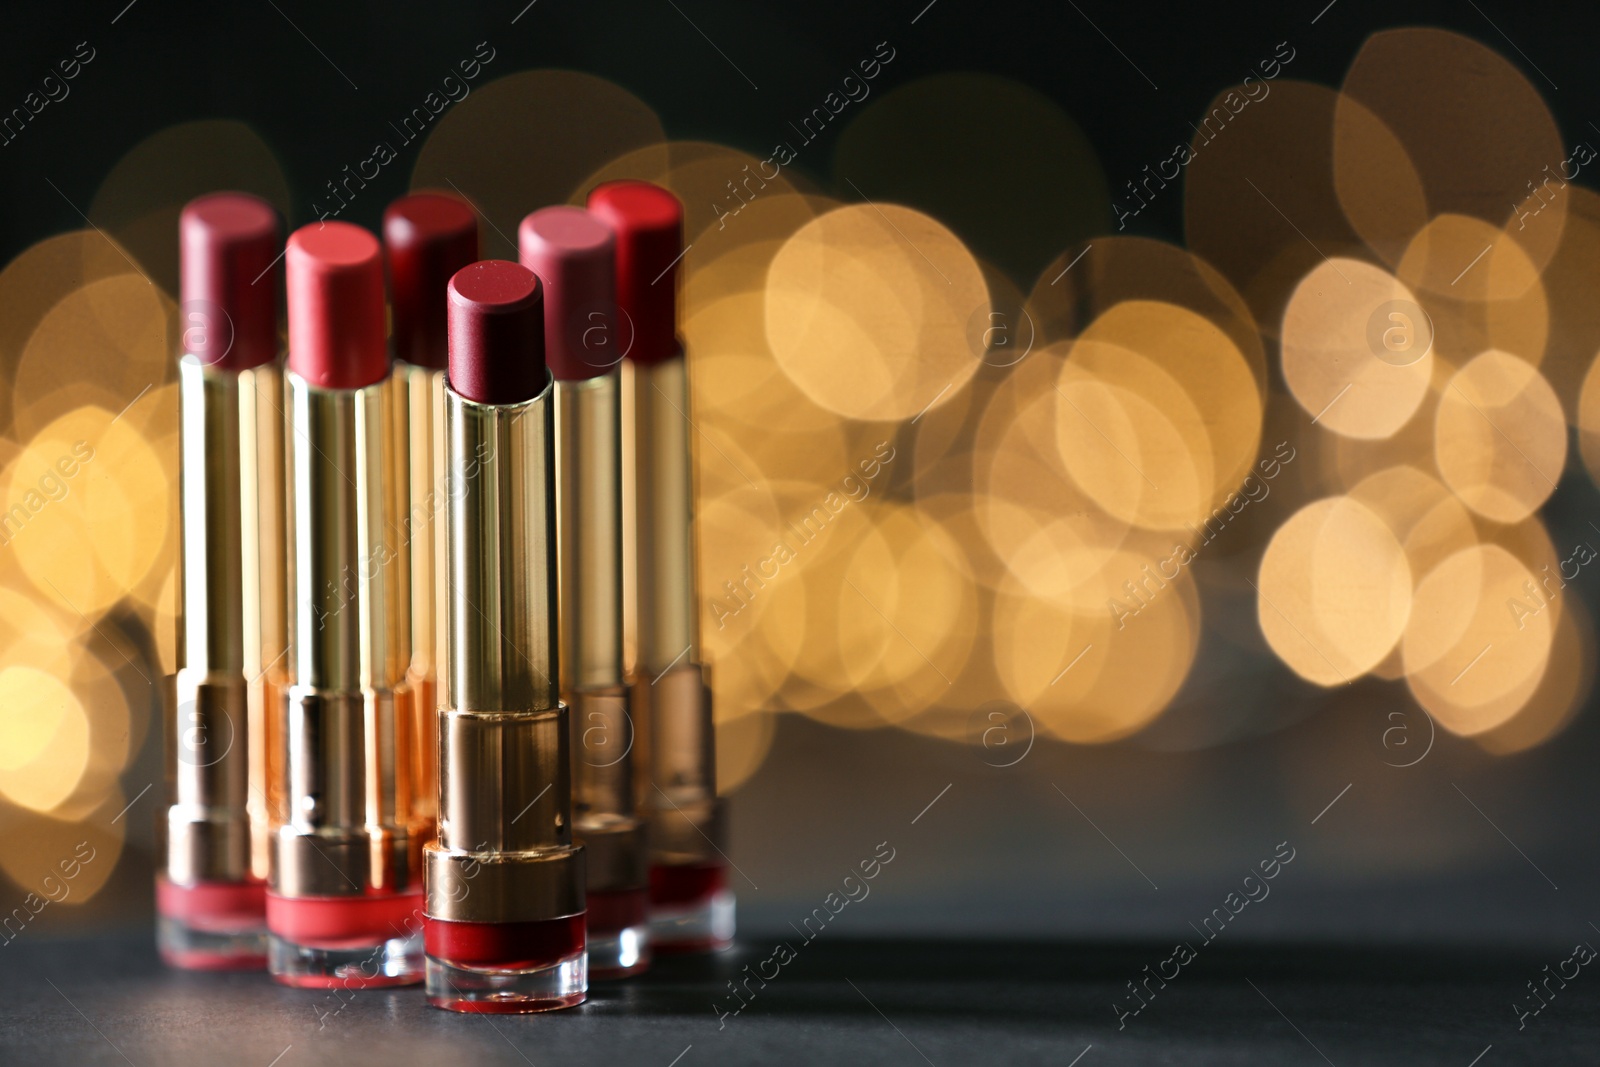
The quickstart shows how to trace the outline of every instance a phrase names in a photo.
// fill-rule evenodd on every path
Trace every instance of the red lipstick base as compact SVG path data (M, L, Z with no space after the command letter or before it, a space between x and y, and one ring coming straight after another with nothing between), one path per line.
M268 965L273 978L282 984L302 988L369 988L415 984L423 979L423 896L422 892L379 896L289 898L267 893L267 920L271 934Z
M673 866L653 865L649 873L651 943L655 952L662 955L711 953L731 947L735 926L735 895L728 886L727 866L719 864Z
M572 1007L585 1001L588 981L585 913L549 920L529 922L481 923L427 918L425 923L426 963L426 992L429 1005L446 1010L471 1013L532 1013Z
M648 969L651 961L650 905L648 888L630 890L588 891L587 896L587 924L590 980L614 980L638 974Z
M189 886L175 885L159 874L156 883L158 922L157 942L162 959L171 967L193 970L260 970L267 966L267 928L265 914L265 884L257 882L204 882Z

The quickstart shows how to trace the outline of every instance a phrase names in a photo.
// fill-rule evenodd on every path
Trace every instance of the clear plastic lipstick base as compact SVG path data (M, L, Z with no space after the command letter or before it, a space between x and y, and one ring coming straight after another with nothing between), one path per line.
M532 1013L572 1007L585 1001L588 982L587 952L581 949L552 964L529 969L460 966L430 957L426 961L426 993L429 1004L438 1008L461 1012L498 1013Z
M270 938L268 965L271 974L279 983L302 988L368 988L414 984L423 979L424 945L422 931L418 930L410 935L392 937L376 943L360 943L335 947L296 944L277 934Z
M162 958L169 966L192 970L259 970L267 966L268 948L268 934L264 920L230 929L202 928L168 916L159 916L157 930L157 944Z
M716 952L731 946L735 929L736 898L733 890L723 887L699 901L668 904L653 904L651 908L650 935L653 948L658 954L686 954Z
M158 919L156 944L163 959L169 966L193 970L258 970L266 967L268 951L264 885L251 882L212 882L186 886L175 885L163 875L158 875L156 885Z

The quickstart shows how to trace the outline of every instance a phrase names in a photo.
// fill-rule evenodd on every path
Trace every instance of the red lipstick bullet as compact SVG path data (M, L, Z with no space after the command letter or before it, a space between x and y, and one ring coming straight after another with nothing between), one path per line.
M383 241L391 310L395 414L399 536L395 539L408 585L403 594L408 606L411 658L406 674L416 713L413 778L427 837L432 837L436 795L437 753L435 745L444 635L438 618L445 602L444 524L445 480L443 429L446 368L448 358L446 292L450 277L479 258L476 212L463 200L442 193L422 192L399 198L386 209L383 221Z
M615 294L615 237L608 226L583 208L553 205L529 215L520 225L520 259L544 281L546 354L554 379L561 690L577 724L573 763L575 834L587 851L589 966L592 979L616 978L640 972L649 965L647 841L636 807L635 760L642 757L630 711L631 696L623 660L623 535L621 487L621 382Z
M449 377L445 413L448 549L445 697L439 720L439 837L426 848L427 999L435 1007L466 1012L533 1012L569 1007L583 1002L587 991L584 849L572 839L570 720L559 694L552 392L545 364L542 292L536 275L516 264L485 260L458 271L448 286Z
M422 978L420 849L428 824L414 775L417 715L405 674L409 658L403 558L396 548L395 409L384 330L383 275L379 244L372 234L351 224L332 222L304 227L290 237L286 257L290 349L287 374L290 628L287 690L281 703L273 755L274 829L267 916L272 935L268 968L279 981L296 986L347 987L406 984Z
M629 597L635 612L637 641L633 706L648 724L650 780L642 803L649 831L652 941L657 952L701 952L729 946L734 931L734 896L727 883L726 806L716 793L714 720L706 669L700 662L694 536L694 471L686 358L676 330L676 278L682 255L682 206L671 192L646 182L626 180L603 184L591 192L587 206L616 232L617 296L622 316L631 322L635 338L627 356L630 372L633 499L624 503L631 508L637 548L637 579Z
M167 963L188 969L258 968L266 965L265 891L267 836L264 732L267 710L280 686L284 638L282 433L276 264L282 248L280 220L270 204L244 193L215 193L187 204L179 225L184 353L179 363L181 496L181 611L167 735L167 809L162 869L157 879L158 944Z

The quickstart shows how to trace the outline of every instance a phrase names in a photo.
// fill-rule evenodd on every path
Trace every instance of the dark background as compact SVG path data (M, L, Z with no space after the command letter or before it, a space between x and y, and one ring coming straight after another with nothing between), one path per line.
M1513 943L1555 953L1591 936L1600 917L1595 720L1592 709L1549 745L1503 759L1442 733L1426 759L1407 770L1381 742L1390 711L1411 707L1402 686L1371 682L1330 693L1299 684L1280 666L1220 669L1203 644L1193 679L1158 728L1118 745L1080 749L1042 740L1023 763L997 770L983 749L892 731L842 731L784 715L768 762L735 799L734 840L744 930L759 941L799 920L885 839L898 851L870 898L837 920L850 935L1178 937L1286 840L1298 851L1268 901L1246 912L1227 937L1393 944L1399 942ZM1590 17L1487 0L1457 4L1270 3L1151 5L1084 0L1057 5L941 0L868 5L834 0L788 5L710 0L464 4L311 4L298 0L212 5L117 0L105 5L7 5L0 40L0 109L10 109L83 40L98 51L71 89L0 153L0 260L46 236L76 227L108 169L142 138L179 121L224 117L246 121L274 148L294 188L294 225L308 222L317 184L369 153L374 133L418 102L481 40L498 50L488 78L536 67L574 68L608 78L656 108L670 138L715 140L765 156L789 119L809 111L879 40L898 52L875 86L881 93L935 72L982 71L1014 79L1054 99L1087 132L1112 187L1168 153L1210 99L1287 39L1298 54L1283 76L1336 85L1367 35L1385 27L1438 24L1499 50L1543 92L1570 144L1600 112ZM130 849L113 884L81 914L51 908L40 924L135 922L147 915L153 794L131 813ZM1183 718L1247 706L1273 713L1244 736L1196 751L1183 741ZM1548 518L1556 545L1600 508L1575 452ZM384 204L406 191L416 144L343 217L374 227ZM1182 196L1165 195L1130 230L1181 242ZM797 161L798 169L836 197L827 162L842 121ZM156 730L125 781L159 774ZM1570 591L1594 606L1600 581L1587 572ZM1506 974L1504 999L1518 995L1523 977ZM1236 609L1207 605L1207 626ZM1000 143L995 154L1026 153L1029 146Z

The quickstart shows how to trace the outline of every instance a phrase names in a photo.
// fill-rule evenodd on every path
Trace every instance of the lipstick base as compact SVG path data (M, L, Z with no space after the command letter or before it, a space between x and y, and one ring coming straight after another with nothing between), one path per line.
M423 939L419 933L389 938L378 943L336 948L296 944L276 934L270 939L268 965L273 978L281 984L299 988L373 988L416 984L422 979Z
M587 992L586 953L581 951L552 966L525 971L462 967L431 958L426 959L426 990L428 1003L435 1008L464 1013L534 1013L569 1008L585 1002Z
M422 893L406 893L365 897L313 897L289 898L268 894L268 921L271 932L267 966L273 978L282 984L304 988L367 988L415 984L423 978Z
M591 980L600 981L620 979L644 972L649 968L652 956L648 889L641 888L634 890L589 891L587 895L589 974Z
M655 865L650 870L650 935L654 952L662 955L711 953L732 946L735 927L735 894L727 885L727 867L719 865L675 866Z
M431 1007L469 1013L533 1013L574 1007L585 1000L589 983L584 914L533 922L483 923L427 919L426 996Z
M157 947L166 965L187 970L260 970L267 966L268 938L265 916L265 885L253 882L207 882L183 887L157 876Z

